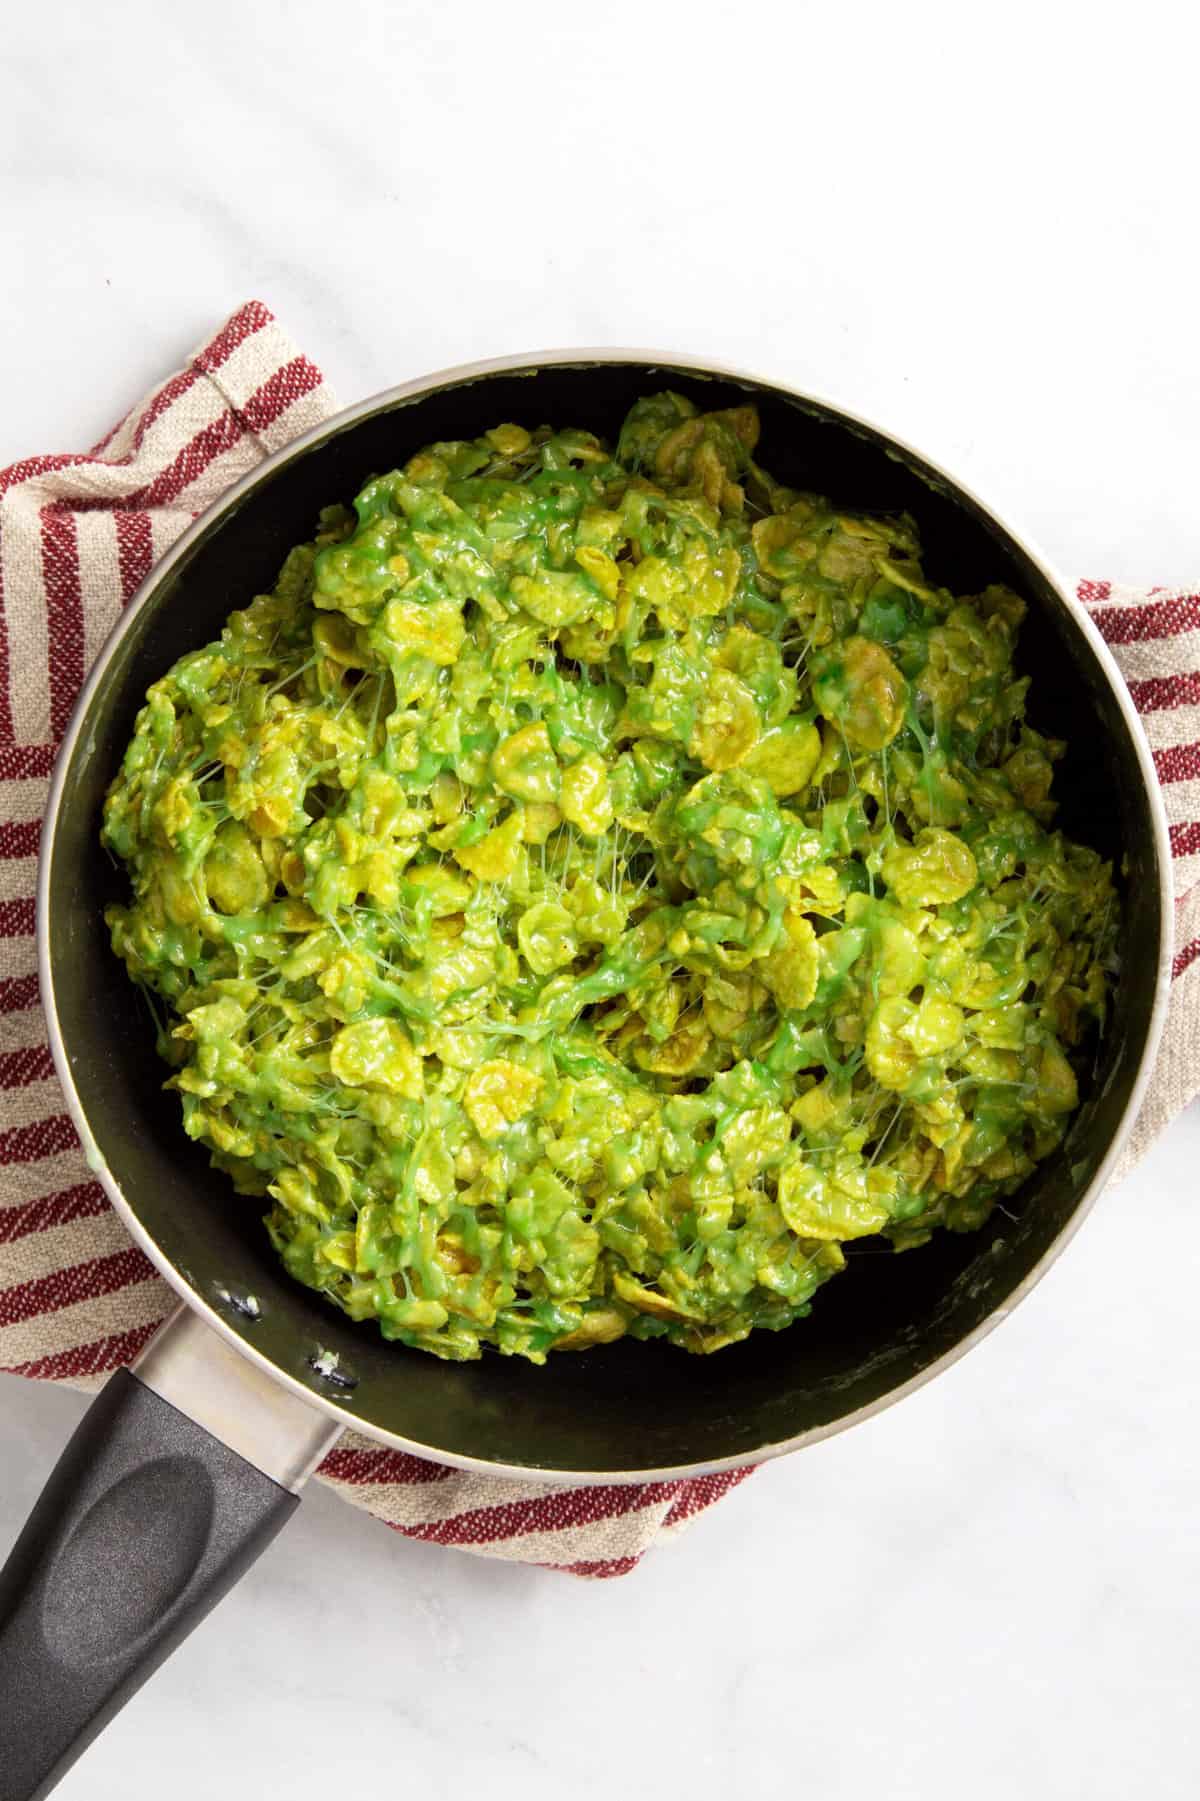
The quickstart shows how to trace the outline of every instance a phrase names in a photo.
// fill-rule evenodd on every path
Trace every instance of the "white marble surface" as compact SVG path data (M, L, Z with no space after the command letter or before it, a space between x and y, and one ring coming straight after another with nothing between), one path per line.
M0 457L83 446L244 297L266 298L346 398L475 355L586 341L682 347L765 371L871 412L966 475L1070 571L1168 583L1200 572L1200 361L1197 357L1193 65L1173 0L1144 0L1135 16L1063 3L742 6L348 5L210 2L200 9L68 3L6 12L0 82ZM1140 1791L1171 1801L1196 1792L1200 1457L1195 1422L1200 1234L1193 1223L1200 1117L1194 1111L1099 1209L1065 1259L1011 1322L939 1382L866 1427L765 1471L629 1580L595 1586L406 1543L323 1493L63 1784L66 1801L230 1793L304 1797L413 1790L432 1801L483 1788L498 1798L777 1795L1120 1801ZM0 1549L8 1544L82 1404L72 1395L0 1380Z

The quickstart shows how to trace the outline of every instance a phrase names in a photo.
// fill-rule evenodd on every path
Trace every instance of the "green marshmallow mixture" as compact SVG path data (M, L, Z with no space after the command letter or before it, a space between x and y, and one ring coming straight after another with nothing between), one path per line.
M1029 728L1013 655L1024 602L1003 586L960 599L926 581L911 520L858 516L779 485L753 460L759 425L752 407L705 414L664 392L634 405L613 451L589 432L501 425L473 442L436 443L322 516L315 540L291 551L273 591L231 616L219 641L183 658L150 691L104 810L103 842L127 867L133 898L107 912L115 950L152 1000L187 1130L244 1194L269 1198L266 1227L289 1273L387 1336L448 1358L476 1358L485 1343L533 1359L634 1335L707 1352L808 1314L817 1287L844 1267L846 1242L877 1234L899 1249L979 1225L1063 1139L1115 965L1119 913L1109 865L1053 829L1052 769L1064 746Z

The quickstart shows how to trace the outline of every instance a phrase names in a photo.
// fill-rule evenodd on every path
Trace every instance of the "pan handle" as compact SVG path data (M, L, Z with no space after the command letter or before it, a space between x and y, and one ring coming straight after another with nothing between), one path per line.
M183 1308L152 1341L136 1370L113 1375L73 1434L0 1575L0 1801L41 1801L112 1716L261 1554L298 1504L298 1490L339 1433L337 1423L274 1383Z

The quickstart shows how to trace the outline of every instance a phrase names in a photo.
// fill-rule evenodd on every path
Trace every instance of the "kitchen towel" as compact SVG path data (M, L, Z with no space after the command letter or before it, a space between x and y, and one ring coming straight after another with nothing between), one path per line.
M34 946L34 894L40 823L54 757L84 675L114 622L156 560L202 510L266 455L336 411L336 403L318 368L294 347L265 306L251 301L87 454L31 457L0 472L0 1370L92 1389L136 1355L174 1304L174 1295L127 1235L85 1163L54 1075L38 1001ZM614 1486L555 1487L466 1473L389 1450L349 1433L326 1458L318 1478L410 1537L600 1578L625 1574L654 1542L673 1533L745 1477L745 1470L685 1480ZM1078 591L1124 670L1148 730L1171 819L1177 899L1177 951L1169 1022L1156 1075L1133 1136L1128 1163L1200 1089L1200 594L1123 590L1092 581Z

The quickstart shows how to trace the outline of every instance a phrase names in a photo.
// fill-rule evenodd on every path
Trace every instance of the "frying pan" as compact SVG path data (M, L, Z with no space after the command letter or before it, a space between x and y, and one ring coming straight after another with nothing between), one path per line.
M89 1160L129 1231L185 1303L130 1371L114 1375L73 1437L0 1577L0 1801L44 1796L95 1733L279 1531L309 1473L342 1429L353 1426L381 1444L476 1470L556 1481L627 1482L713 1471L790 1452L867 1417L950 1364L1011 1310L1068 1241L1111 1169L1146 1083L1164 1012L1170 961L1169 859L1165 821L1142 731L1115 666L1094 628L1041 559L961 484L876 426L769 382L686 359L622 351L576 351L479 364L399 387L343 413L267 459L194 524L143 585L96 662L62 746L47 811L38 905L40 976L55 1064ZM288 548L310 535L319 510L434 440L473 436L501 420L582 425L612 438L635 397L668 385L709 409L753 400L761 414L764 461L785 482L870 511L910 510L920 524L930 579L964 593L1007 581L1032 603L1019 648L1022 668L1034 675L1032 721L1070 744L1057 778L1061 826L1115 860L1123 893L1122 963L1111 1014L1080 1109L1060 1150L1032 1176L1006 1215L972 1236L939 1235L915 1257L856 1256L800 1327L695 1359L665 1344L625 1341L536 1367L497 1354L460 1366L388 1343L283 1275L252 1202L237 1195L182 1132L140 1000L110 949L101 914L123 880L98 851L98 813L147 687L182 654L216 637L228 613L271 585Z

